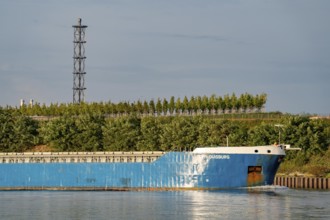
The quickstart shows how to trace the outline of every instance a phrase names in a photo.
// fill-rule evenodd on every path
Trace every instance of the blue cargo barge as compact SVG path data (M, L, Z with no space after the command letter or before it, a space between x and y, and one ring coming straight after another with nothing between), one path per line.
M223 189L254 186L269 185L273 184L276 172L285 154L284 148L280 146L260 146L256 147L219 147L197 148L191 152L100 152L88 153L84 152L38 153L0 153L0 190L170 190L193 189L199 190L212 189Z

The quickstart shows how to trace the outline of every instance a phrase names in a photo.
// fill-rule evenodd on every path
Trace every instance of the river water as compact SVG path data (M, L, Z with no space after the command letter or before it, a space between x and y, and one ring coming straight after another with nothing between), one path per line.
M146 191L138 192L134 191L122 192L80 191L0 191L0 219L78 219L142 219L228 219L330 219L330 191L324 191L296 190L283 187L276 187L269 189L240 190L222 191L162 191L152 192Z

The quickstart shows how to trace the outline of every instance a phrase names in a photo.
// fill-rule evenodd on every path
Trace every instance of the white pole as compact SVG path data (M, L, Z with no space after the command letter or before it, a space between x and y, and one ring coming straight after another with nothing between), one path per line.
M276 125L274 126L279 128L279 143L278 143L280 146L281 138L281 127L285 126L281 124L274 124Z

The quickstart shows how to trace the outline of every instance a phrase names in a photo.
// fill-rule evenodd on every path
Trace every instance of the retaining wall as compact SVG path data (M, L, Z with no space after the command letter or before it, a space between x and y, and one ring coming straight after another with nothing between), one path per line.
M291 188L310 189L320 189L329 190L330 188L330 178L307 177L296 177L280 176L276 176L274 181L274 185L285 186Z

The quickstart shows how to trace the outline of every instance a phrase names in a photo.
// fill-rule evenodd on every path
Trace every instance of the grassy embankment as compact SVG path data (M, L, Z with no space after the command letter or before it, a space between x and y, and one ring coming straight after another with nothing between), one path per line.
M323 177L330 178L330 147L324 154L316 155L311 157L307 162L301 161L297 160L299 159L286 160L281 164L279 169L276 175L283 176L287 175L292 176L296 176L317 177Z

